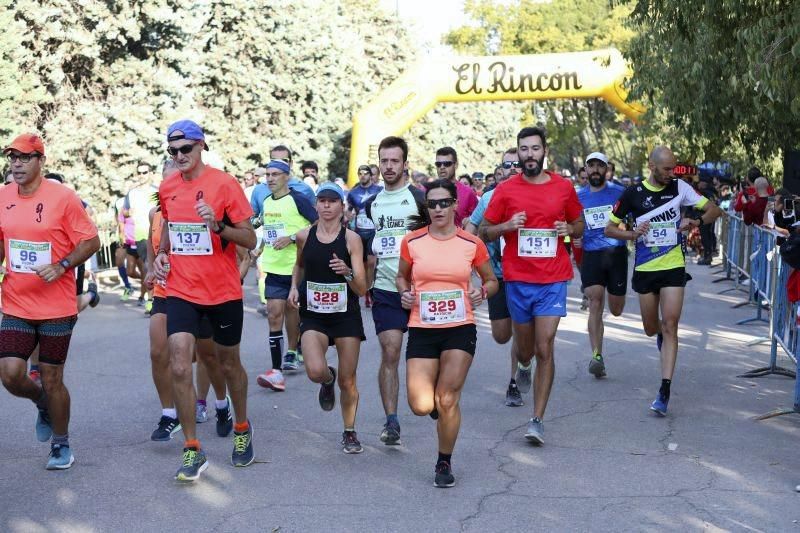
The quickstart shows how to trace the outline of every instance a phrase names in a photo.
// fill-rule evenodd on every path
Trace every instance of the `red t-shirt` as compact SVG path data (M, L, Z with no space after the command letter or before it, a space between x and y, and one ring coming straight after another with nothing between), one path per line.
M224 220L229 226L249 219L254 213L241 187L234 177L220 170L207 166L202 174L192 181L184 181L180 173L172 174L162 182L159 191L163 219L169 231L170 241L170 271L167 278L166 288L168 297L176 297L201 305L214 305L243 298L239 275L235 243L224 241L206 226L194 207L201 198L213 209L217 220Z
M472 188L463 184L459 181L455 182L457 193L457 203L458 203L455 215L455 225L460 228L464 219L469 217L477 206L478 204L478 199L476 194Z
M572 183L555 173L544 171L551 177L548 182L541 184L530 184L519 173L497 186L484 215L485 220L494 225L506 222L516 213L524 211L527 217L524 229L503 234L505 244L502 259L504 281L520 281L529 283L546 284L570 280L573 276L573 270L562 238L555 234L555 221L571 222L579 219L583 211ZM518 254L523 251L523 258ZM519 235L523 237L520 243Z
M58 263L74 250L79 243L96 237L97 230L74 191L57 182L45 179L31 197L19 196L17 184L12 184L0 188L0 233L6 260L6 274L3 281L3 311L10 315L33 320L41 320L67 317L77 315L75 271L71 269L66 272L56 281L47 283L31 270L32 266Z

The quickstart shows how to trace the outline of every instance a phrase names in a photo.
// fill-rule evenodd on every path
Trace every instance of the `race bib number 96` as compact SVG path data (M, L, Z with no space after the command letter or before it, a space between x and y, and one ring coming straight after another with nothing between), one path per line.
M178 255L211 255L213 252L211 241L210 231L205 223L197 223L169 222L168 226L171 249L171 252Z
M465 307L464 294L463 290L455 290L451 291L431 292L420 292L420 317L423 323L432 324L443 324L464 321L466 316L465 311Z
M397 229L391 229L379 231L373 239L373 251L378 258L392 258L400 256L400 247L402 240L406 233L406 229L401 228Z
M347 283L342 283L324 284L311 282L307 282L307 310L319 313L332 313L345 312L347 309Z
M10 271L20 273L35 273L34 267L52 264L51 243L47 242L34 242L11 239L9 241L9 267Z
M558 238L556 230L538 229L530 229L520 228L518 231L518 257L530 257L547 258L556 257L557 250Z

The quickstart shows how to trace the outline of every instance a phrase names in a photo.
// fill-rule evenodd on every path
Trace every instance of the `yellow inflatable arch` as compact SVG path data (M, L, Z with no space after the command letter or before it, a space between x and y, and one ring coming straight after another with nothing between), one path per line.
M454 102L598 97L603 98L635 122L644 111L640 106L625 101L628 95L622 84L631 73L621 53L613 48L594 51L552 54L478 57L458 57L436 60L427 60L405 73L354 116L348 178L348 184L353 187L357 182L357 169L360 164L377 162L377 147L381 139L390 135L401 135L438 102Z

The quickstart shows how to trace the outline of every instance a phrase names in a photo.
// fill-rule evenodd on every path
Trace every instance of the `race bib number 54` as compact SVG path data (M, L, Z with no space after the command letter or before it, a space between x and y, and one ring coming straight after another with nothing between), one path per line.
M168 228L171 248L171 252L178 255L211 255L213 252L211 241L210 231L205 223L183 222L169 222Z
M20 273L35 273L34 267L52 264L51 243L47 242L34 242L11 239L9 241L9 267L10 271Z
M651 222L645 241L645 246L652 247L675 246L677 243L677 232L674 222Z
M420 317L423 323L432 324L441 324L465 321L465 313L464 290L454 290L452 291L430 292L420 292Z
M518 231L518 257L530 257L547 258L556 257L558 240L557 231L545 229L530 229L520 228Z

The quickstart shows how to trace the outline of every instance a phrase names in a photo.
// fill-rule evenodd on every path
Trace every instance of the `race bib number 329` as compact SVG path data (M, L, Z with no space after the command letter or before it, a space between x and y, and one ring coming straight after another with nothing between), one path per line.
M210 233L209 229L205 223L185 222L169 222L168 226L171 249L171 252L178 255L211 255L213 252Z
M556 230L540 229L532 229L520 228L518 231L518 257L528 257L549 258L556 257L557 250L558 238Z
M464 292L461 290L454 290L450 291L430 292L420 292L420 318L423 323L434 324L441 324L459 322L464 321L466 316L465 309Z

